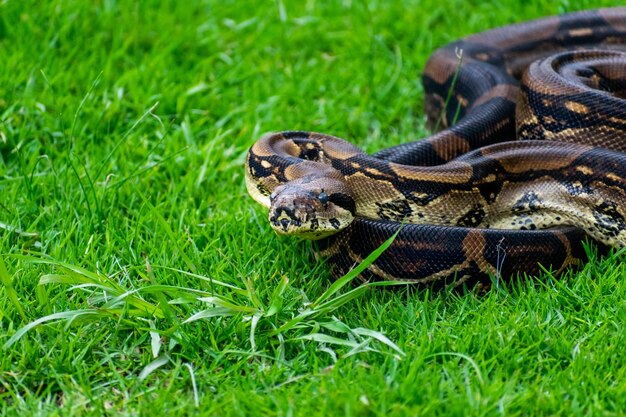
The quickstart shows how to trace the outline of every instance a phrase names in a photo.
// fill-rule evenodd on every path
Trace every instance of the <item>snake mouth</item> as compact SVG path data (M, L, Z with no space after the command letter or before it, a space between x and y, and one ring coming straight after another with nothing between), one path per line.
M272 227L279 235L292 235L315 240L337 233L348 225L354 219L351 211L329 202L324 198L320 200L317 196L313 198L309 195L295 197L291 196L287 198L274 198L269 213L269 220Z
M295 228L299 228L303 222L297 214L295 210L286 208L277 208L274 212L270 212L270 216L269 219L272 226L276 231L282 234L289 234L289 231Z
M337 218L319 218L314 211L305 211L294 208L288 208L282 207L270 211L269 221L275 232L281 235L292 235L315 240L323 238L336 233L348 225Z

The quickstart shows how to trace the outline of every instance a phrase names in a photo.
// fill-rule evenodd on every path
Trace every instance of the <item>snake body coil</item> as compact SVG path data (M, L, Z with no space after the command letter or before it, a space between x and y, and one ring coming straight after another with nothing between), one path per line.
M364 279L398 279L440 285L474 284L492 275L512 276L520 272L538 274L541 264L558 272L585 259L582 242L586 235L603 244L618 247L626 246L626 53L626 7L567 14L514 25L474 35L441 48L433 54L423 73L427 116L433 125L438 120L443 130L426 139L389 148L371 156L347 142L328 135L306 132L285 132L266 135L251 147L246 163L246 183L251 196L270 209L270 223L277 232L317 239L321 254L329 259L336 276L346 273L403 226L391 246L360 276Z

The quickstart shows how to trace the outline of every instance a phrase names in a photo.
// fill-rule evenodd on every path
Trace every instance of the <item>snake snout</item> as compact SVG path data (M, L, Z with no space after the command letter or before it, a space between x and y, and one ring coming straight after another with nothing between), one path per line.
M312 189L293 184L276 187L270 198L270 207L269 218L271 226L278 234L299 236L310 239L318 239L336 233L344 228L352 221L354 214L354 205L346 204L346 196L316 188Z

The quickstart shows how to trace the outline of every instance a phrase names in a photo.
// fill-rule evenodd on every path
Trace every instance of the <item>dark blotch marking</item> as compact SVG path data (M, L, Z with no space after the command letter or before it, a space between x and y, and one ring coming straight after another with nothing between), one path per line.
M523 212L535 212L541 208L541 200L539 196L533 191L529 191L524 194L520 199L516 201L512 208L512 212L516 213Z
M353 216L356 215L356 203L354 199L350 196L346 194L340 193L333 193L327 197L328 201L344 209L349 211Z
M524 222L528 224L519 228L521 229L519 230L536 230L537 228L535 224L530 222Z
M625 219L617 210L616 204L613 202L604 202L594 209L594 217L596 220L596 227L609 237L616 237L619 233L625 229Z
M461 218L457 222L457 226L471 227L475 227L481 224L485 216L485 212L483 208L479 206L473 208L469 211Z
M407 198L418 205L425 206L445 192L444 190L442 193L429 193L425 195L417 195L416 193L410 192L406 194Z
M583 183L577 182L568 182L567 184L566 182L566 187L571 196L575 196L590 192L589 191L589 187L582 184Z
M285 232L290 224L291 224L297 227L301 225L301 221L295 214L294 210L286 208L280 208L275 211L275 215L270 218L270 222L275 225L281 227ZM289 218L284 218L280 219L283 213Z
M320 161L320 154L324 152L319 146L319 144L310 142L308 143L300 144L300 153L299 157L302 159L312 161ZM308 145L312 143L314 145L312 148Z
M284 138L289 139L297 139L308 138L310 134L309 132L301 131L285 131L281 133Z
M283 171L292 163L276 156L260 157L249 151L248 158L248 168L250 173L257 178L263 178L273 176L280 182L284 182L287 181ZM269 167L262 166L263 161L269 162Z
M379 207L378 211L378 215L381 219L390 220L401 221L406 217L411 215L412 211L407 201L403 200L398 200L385 203L375 203Z

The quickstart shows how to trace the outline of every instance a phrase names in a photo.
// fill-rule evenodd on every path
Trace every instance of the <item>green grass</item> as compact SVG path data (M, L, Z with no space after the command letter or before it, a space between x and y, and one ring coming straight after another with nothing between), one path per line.
M516 282L484 296L332 285L325 266L315 261L308 243L275 236L269 227L263 210L245 193L243 163L247 148L265 131L293 129L315 130L339 135L371 151L425 136L419 74L432 50L461 36L502 24L611 2L404 1L215 1L199 2L106 0L34 2L8 0L0 3L0 254L0 412L4 415L146 415L182 413L205 415L619 415L626 407L626 334L626 268L621 255L593 259L585 268L558 281L547 274L538 280Z

